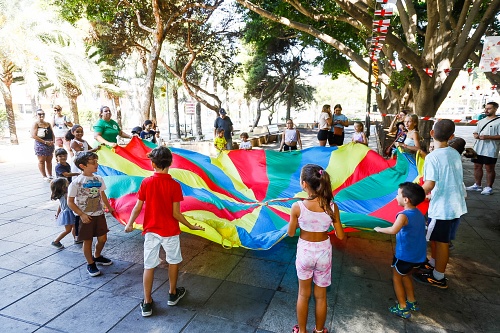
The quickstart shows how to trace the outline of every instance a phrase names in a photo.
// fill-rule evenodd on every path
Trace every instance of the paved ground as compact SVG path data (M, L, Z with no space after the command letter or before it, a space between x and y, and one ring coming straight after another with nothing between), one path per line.
M53 218L57 203L49 201L49 184L41 182L32 151L32 140L25 139L16 147L0 144L0 175L0 332L190 332L290 332L295 322L295 304L297 293L297 280L294 265L296 239L286 239L268 251L251 251L243 249L226 250L204 239L183 233L181 242L184 259L182 264L179 285L187 287L188 293L174 308L167 305L168 287L166 267L162 266L156 269L153 297L155 301L154 316L147 318L141 317L138 305L142 297L142 238L139 232L123 234L123 226L111 217L107 220L111 231L103 254L113 259L114 265L102 269L104 275L94 278L88 276L80 246L72 244L70 237L63 240L66 249L59 251L49 245L62 228L54 226ZM370 232L350 233L345 241L334 244L333 283L328 294L329 304L327 326L331 332L500 332L500 221L500 191L490 197L471 192L467 201L469 213L463 217L447 271L449 290L442 290L416 284L416 295L423 309L408 320L398 319L386 310L394 301L389 264L393 254L394 238ZM472 184L472 163L464 160L466 184ZM472 127L459 127L456 132L470 142ZM315 133L303 132L306 147L315 143ZM308 331L314 328L314 319L310 316Z

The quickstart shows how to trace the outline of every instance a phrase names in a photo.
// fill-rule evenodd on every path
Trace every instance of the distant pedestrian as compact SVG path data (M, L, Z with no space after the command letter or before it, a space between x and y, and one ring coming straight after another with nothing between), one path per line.
M217 135L217 130L221 127L224 131L224 137L226 140L226 149L231 151L233 142L232 137L234 129L233 128L233 124L230 118L222 107L219 111L220 118L218 116L214 123L214 137L218 136Z
M148 156L155 171L153 175L143 180L137 194L137 200L125 229L127 233L132 231L134 222L141 212L145 201L147 205L144 214L143 224L144 246L144 271L143 276L144 298L141 304L141 312L144 317L151 315L153 305L152 292L155 267L160 264L159 252L160 246L164 248L169 266L168 270L169 280L169 296L168 305L174 306L185 295L186 291L183 287L177 287L178 271L178 266L182 259L179 235L180 233L179 222L192 230L206 230L202 227L188 222L180 210L180 203L183 199L181 187L168 173L172 160L172 154L168 148L162 146L152 150Z
M74 230L75 216L69 207L67 203L68 181L66 178L56 178L50 183L51 195L51 200L59 200L59 206L55 215L56 220L56 224L60 226L64 226L65 230L58 235L51 245L59 249L63 249L64 245L60 242L63 238Z
M326 104L322 106L322 110L319 116L318 122L318 126L319 130L317 136L319 143L320 146L325 146L327 142L329 135L329 131L331 127L332 123L332 121L331 106Z
M299 280L299 287L297 303L297 313L298 325L293 326L292 333L306 333L309 300L312 292L312 282L314 282L315 314L316 322L315 333L325 333L329 331L324 327L326 320L327 310L326 287L331 286L332 246L327 231L333 225L337 238L343 239L344 234L337 205L333 201L333 197L330 178L327 172L318 165L308 164L301 169L301 186L308 195L307 199L297 202L292 205L287 235L293 237L296 233L296 229L300 227L300 233L297 245L296 264L297 275Z
M227 148L227 142L224 134L225 132L223 128L219 128L216 132L216 135L214 139L214 145L216 149L220 152L221 152Z
M145 121L142 127L142 131L140 133L140 138L147 141L154 143L157 143L156 138L156 132L153 128L153 122L150 120L145 120Z
M248 141L249 135L248 137L248 133L244 132L242 134L241 132L240 138L241 140L239 148L245 150L250 150L252 149L252 145L250 141Z
M368 145L368 141L365 133L364 132L364 127L363 123L359 121L355 121L354 124L354 132L352 138L352 142L356 143L360 143L366 145Z
M68 156L68 155L67 151L63 148L58 148L55 152L55 156L57 163L55 168L56 176L57 177L63 177L67 179L70 184L72 180L72 176L77 176L81 173L79 172L72 172L71 169L71 165L67 162Z
M31 133L32 138L35 140L34 145L35 154L38 159L38 167L44 181L50 182L52 179L52 162L54 150L54 135L51 124L45 121L45 113L41 108L36 111L37 119L32 126Z
M107 234L109 230L107 226L104 208L107 207L110 213L114 211L110 204L104 191L106 187L102 177L93 174L97 171L98 165L98 156L93 152L79 152L75 158L74 162L82 172L69 186L68 197L68 205L79 217L80 221L77 240L83 240L83 253L87 262L87 273L93 277L102 274L95 264L107 266L113 263L110 259L103 257L101 253L107 240ZM97 237L97 242L95 246L94 255L92 255L93 237Z
M345 134L344 130L349 124L348 118L342 114L342 106L338 103L334 108L334 112L332 118L332 124L328 137L328 141L330 146L339 146L343 145Z
M65 136L67 132L73 125L73 124L66 116L62 114L62 107L59 105L54 105L54 115L51 124L54 131L55 139L55 146L61 148L64 146L68 146L66 139L65 141Z
M65 139L70 142L69 147L70 145L70 156L72 156L69 162L71 169L71 173L76 173L80 174L81 170L75 165L74 161L75 157L78 152L83 152L87 151L94 152L98 151L101 147L100 145L95 148L92 148L87 141L83 139L84 131L82 125L76 124L65 134ZM72 179L74 180L77 176L73 176Z
M451 227L453 223L458 223L458 219L467 212L465 200L465 191L463 183L463 169L460 154L454 149L448 146L448 141L454 135L455 125L450 119L443 119L435 123L430 133L434 140L434 150L426 156L424 165L423 178L424 182L423 187L426 194L430 192L431 196L428 212L428 216L431 220L428 226L427 237L431 242L431 257L435 259L435 265L426 264L427 271L413 274L414 279L419 282L443 289L448 288L445 272L449 258L449 246Z
M283 131L279 151L288 151L297 150L298 145L302 151L302 143L299 130L294 128L293 119L287 119L286 124L286 129Z
M476 130L473 134L476 141L474 145L474 149L477 154L477 157L471 160L474 164L474 173L475 183L471 186L467 187L467 190L472 191L481 191L481 195L491 195L493 192L492 186L496 177L495 166L498 158L500 147L500 117L496 115L499 105L495 102L490 102L486 104L484 112L486 117L480 120L477 124ZM483 164L486 172L486 185L483 190L482 184L483 172Z
M389 308L389 312L406 319L411 317L411 311L419 311L419 306L415 297L413 284L411 274L413 270L425 262L426 256L426 221L425 216L415 207L425 200L425 193L422 187L416 183L406 182L399 185L398 193L396 198L398 205L404 207L404 210L396 215L396 220L392 226L384 228L379 227L375 227L374 230L381 233L396 235L396 252L392 261L393 275L393 285L398 303Z

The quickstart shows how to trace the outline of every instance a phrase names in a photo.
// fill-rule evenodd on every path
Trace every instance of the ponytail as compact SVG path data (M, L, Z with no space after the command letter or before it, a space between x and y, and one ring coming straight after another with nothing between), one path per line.
M311 164L306 164L302 169L301 175L301 179L307 183L309 187L314 193L312 197L318 199L319 206L330 216L333 222L335 222L335 215L331 207L331 204L333 200L333 192L331 186L331 182L329 174L321 167L317 165Z

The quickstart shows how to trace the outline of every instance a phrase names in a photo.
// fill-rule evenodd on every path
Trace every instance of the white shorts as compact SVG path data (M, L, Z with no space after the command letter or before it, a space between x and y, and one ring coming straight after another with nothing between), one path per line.
M161 246L163 247L166 253L166 259L167 263L172 264L177 264L182 262L182 258L180 244L179 235L168 237L164 237L157 235L159 234L149 232L145 234L144 247L144 269L152 269L160 264L159 251Z

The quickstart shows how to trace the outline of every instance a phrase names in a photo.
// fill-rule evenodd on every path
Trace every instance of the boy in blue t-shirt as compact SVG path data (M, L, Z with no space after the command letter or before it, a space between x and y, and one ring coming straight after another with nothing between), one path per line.
M455 149L448 146L448 141L454 137L455 125L450 119L443 119L435 123L430 133L434 140L434 150L426 156L423 175L424 181L423 187L426 193L432 193L428 213L430 220L427 233L427 239L431 241L432 258L435 258L435 266L425 265L428 270L413 274L414 279L418 282L444 289L448 289L447 280L444 273L449 259L449 247L451 226L458 221L463 214L468 213L465 201L465 191L463 183L463 168L460 154Z
M396 234L396 252L392 262L393 272L393 284L398 304L389 308L390 312L398 316L406 319L411 316L410 311L418 311L419 307L415 298L412 280L410 275L413 269L418 267L426 260L426 246L425 229L426 221L424 215L415 207L425 200L425 193L423 188L417 183L406 182L399 185L398 193L396 199L399 205L405 209L396 215L396 220L392 226L384 228L376 227L373 229L377 232L388 234Z

